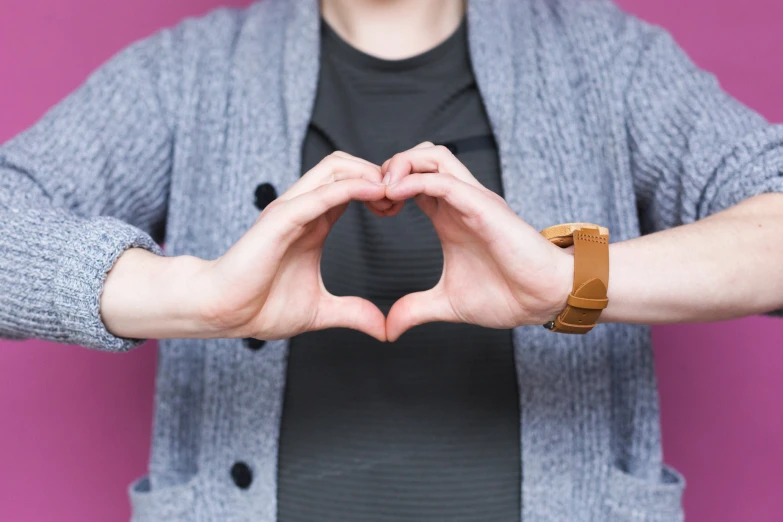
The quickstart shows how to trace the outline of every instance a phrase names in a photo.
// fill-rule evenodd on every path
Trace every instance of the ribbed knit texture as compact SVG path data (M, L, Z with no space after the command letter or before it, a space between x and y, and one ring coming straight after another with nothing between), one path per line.
M318 73L318 3L314 0L265 0L245 10L221 10L161 32L121 52L30 130L0 147L0 336L17 339L34 337L116 351L127 350L139 342L111 336L102 325L97 304L106 272L124 249L136 245L155 251L164 226L167 255L189 254L211 259L223 254L257 218L252 195L257 184L269 181L280 194L299 178L302 142L312 107ZM473 67L499 147L505 196L511 208L537 230L558 222L589 221L609 226L614 242L702 218L762 192L783 192L783 131L722 92L714 76L696 68L665 31L626 15L606 0L469 0L468 29ZM588 336L556 336L540 327L520 327L513 331L521 407L522 520L673 521L681 520L682 477L662 465L658 408L648 327L614 324L597 326ZM288 342L270 342L260 351L247 350L241 340L170 340L161 342L150 477L134 484L131 495L136 521L274 521L276 511L276 453ZM241 490L232 482L230 470L240 460L252 472L252 484Z
M168 200L172 146L169 107L162 106L159 91L172 91L172 87L161 74L161 68L173 72L167 49L172 43L165 33L132 46L98 71L77 91L46 114L38 124L0 148L0 335L9 338L38 338L121 352L140 344L139 340L118 339L107 332L99 317L99 298L105 275L122 252L132 246L162 253L150 234L155 232L160 240Z

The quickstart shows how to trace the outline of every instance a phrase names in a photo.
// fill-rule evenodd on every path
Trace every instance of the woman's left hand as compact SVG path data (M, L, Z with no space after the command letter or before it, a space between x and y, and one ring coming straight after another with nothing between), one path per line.
M553 319L564 309L573 282L573 256L551 243L513 212L502 197L482 186L462 163L445 147L426 142L413 149L397 154L383 165L381 173L388 176L387 199L399 202L412 198L431 220L442 244L444 259L443 273L438 283L432 289L407 295L397 301L388 313L386 325L388 341L393 341L412 326L434 321L463 322L494 328L510 328L530 324L543 324Z

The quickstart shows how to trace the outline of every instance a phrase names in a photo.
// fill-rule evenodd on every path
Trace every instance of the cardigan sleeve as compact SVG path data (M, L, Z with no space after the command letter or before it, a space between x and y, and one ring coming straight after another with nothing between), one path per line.
M666 30L631 17L628 21L638 50L636 62L629 72L625 92L625 113L634 183L643 232L651 232L693 222L737 204L750 197L767 192L783 192L783 125L771 125L760 115L727 94L713 74L698 68Z
M647 233L693 222L735 205L750 197L764 193L783 192L783 125L771 125L760 115L726 93L714 75L697 67L665 30L630 17L628 23L638 46L635 65L628 76L625 92L625 111L633 179L642 232ZM783 309L767 314L783 316Z
M163 255L156 241L161 239L165 222L172 160L172 109L176 94L176 38L173 30L164 30L123 50L94 72L78 89L46 113L34 126L0 146L0 337L8 339L36 338L111 351L124 351L143 343L142 339L119 338L107 331L100 317L99 303L105 277L119 256L128 248L139 247Z

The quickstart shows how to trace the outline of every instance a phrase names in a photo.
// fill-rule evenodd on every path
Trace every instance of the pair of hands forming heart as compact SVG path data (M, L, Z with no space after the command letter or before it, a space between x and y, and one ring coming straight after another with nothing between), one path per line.
M224 337L253 337L266 340L287 338L307 331L346 326L364 332L378 339L393 341L412 326L433 321L462 322L494 328L510 328L527 324L542 324L556 316L564 307L573 279L573 256L550 243L512 211L501 197L481 185L464 165L444 147L427 142L387 160L382 167L338 151L329 156L305 174L292 187L264 209L251 229L219 259L207 262L202 273L206 289L201 318ZM410 197L431 220L443 246L444 262L442 277L432 289L407 295L395 302L386 318L374 304L359 297L338 297L327 292L320 274L321 251L330 230L352 200L362 201L376 216L395 216Z

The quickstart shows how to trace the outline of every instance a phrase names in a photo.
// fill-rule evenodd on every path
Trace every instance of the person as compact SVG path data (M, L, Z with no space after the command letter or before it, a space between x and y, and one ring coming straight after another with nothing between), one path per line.
M713 75L696 67L666 31L623 12L608 0L392 0L263 0L243 9L222 8L158 32L118 53L31 128L0 147L0 336L7 339L39 338L115 352L129 351L149 338L160 339L154 427L149 473L129 487L134 521L389 521L400 520L565 521L682 520L683 476L663 463L649 324L722 320L756 314L780 315L783 308L783 131L723 92ZM608 303L597 326L585 335L564 335L541 327L564 310L574 277L574 253L548 242L539 231L554 224L577 221L600 224L611 231Z

